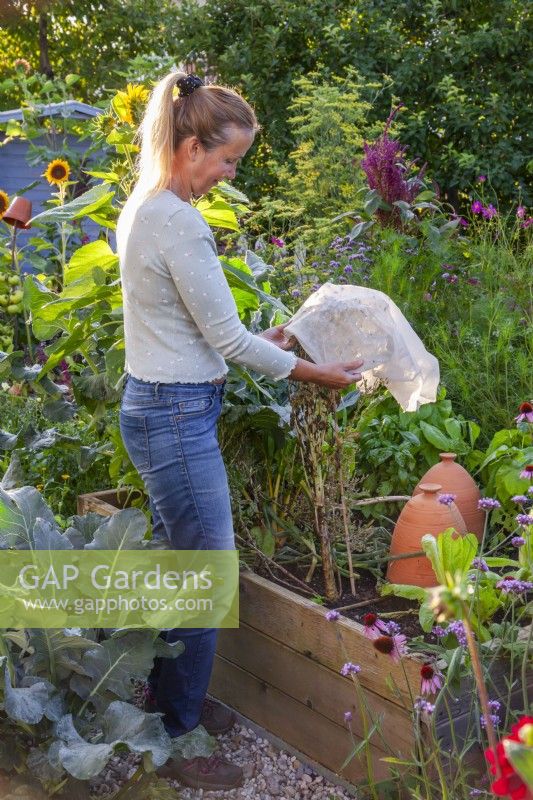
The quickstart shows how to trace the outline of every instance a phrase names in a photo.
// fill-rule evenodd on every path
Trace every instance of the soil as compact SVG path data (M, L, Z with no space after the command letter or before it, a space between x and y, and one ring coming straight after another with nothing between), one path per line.
M356 593L354 597L351 592L349 579L342 577L342 593L340 599L334 603L324 601L323 608L334 609L358 603L366 603L361 607L343 610L340 614L362 624L364 615L370 612L376 614L385 621L393 620L401 626L402 632L409 638L422 635L426 641L434 643L436 639L430 634L425 634L420 627L418 620L418 614L419 604L413 601L393 596L381 597L376 587L377 583L376 578L372 573L358 569L356 581ZM306 595L299 587L297 583L291 584L289 577L275 572L274 568L272 574L262 567L253 570L258 574L285 587L289 587L299 595L311 599L311 595ZM324 597L324 584L321 572L317 569L308 585L311 591L318 597ZM302 568L295 565L284 565L286 569L302 581L305 579L307 568Z

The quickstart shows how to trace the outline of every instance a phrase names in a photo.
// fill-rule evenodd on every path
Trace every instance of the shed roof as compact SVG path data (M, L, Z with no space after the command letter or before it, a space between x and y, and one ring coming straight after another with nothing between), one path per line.
M40 116L55 116L60 115L64 117L84 118L97 116L102 113L102 109L77 101L72 100L63 102L35 106L40 112ZM23 120L23 109L19 108L0 112L0 123L7 122L13 119Z

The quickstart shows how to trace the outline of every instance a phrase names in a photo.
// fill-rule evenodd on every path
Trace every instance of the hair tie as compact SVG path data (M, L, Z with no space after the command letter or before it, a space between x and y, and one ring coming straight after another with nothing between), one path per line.
M186 77L181 77L176 81L176 85L179 89L179 97L185 97L191 95L199 86L204 86L204 82L197 75L191 74Z

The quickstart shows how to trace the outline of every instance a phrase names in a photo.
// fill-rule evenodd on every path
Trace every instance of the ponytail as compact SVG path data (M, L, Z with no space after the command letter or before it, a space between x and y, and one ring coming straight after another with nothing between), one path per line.
M254 111L244 98L233 89L216 85L202 85L200 81L186 94L176 88L179 81L181 86L187 77L184 73L171 72L157 83L151 94L138 134L141 141L140 155L138 160L139 176L134 192L136 196L148 197L167 187L171 176L171 166L174 153L184 139L190 136L196 136L206 150L210 150L228 141L228 127L233 126L256 133L259 127Z

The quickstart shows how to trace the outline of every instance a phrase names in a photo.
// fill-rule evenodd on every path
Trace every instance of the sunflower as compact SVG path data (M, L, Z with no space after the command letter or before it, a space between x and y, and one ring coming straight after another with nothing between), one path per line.
M49 183L59 186L63 183L68 180L70 173L70 167L67 161L60 159L55 159L49 163L43 176L47 179Z
M144 108L149 96L149 90L142 85L138 84L128 84L125 91L118 91L113 101L113 107L121 121L131 124L139 124Z
M9 198L6 192L0 189L0 220L4 216L9 206Z

